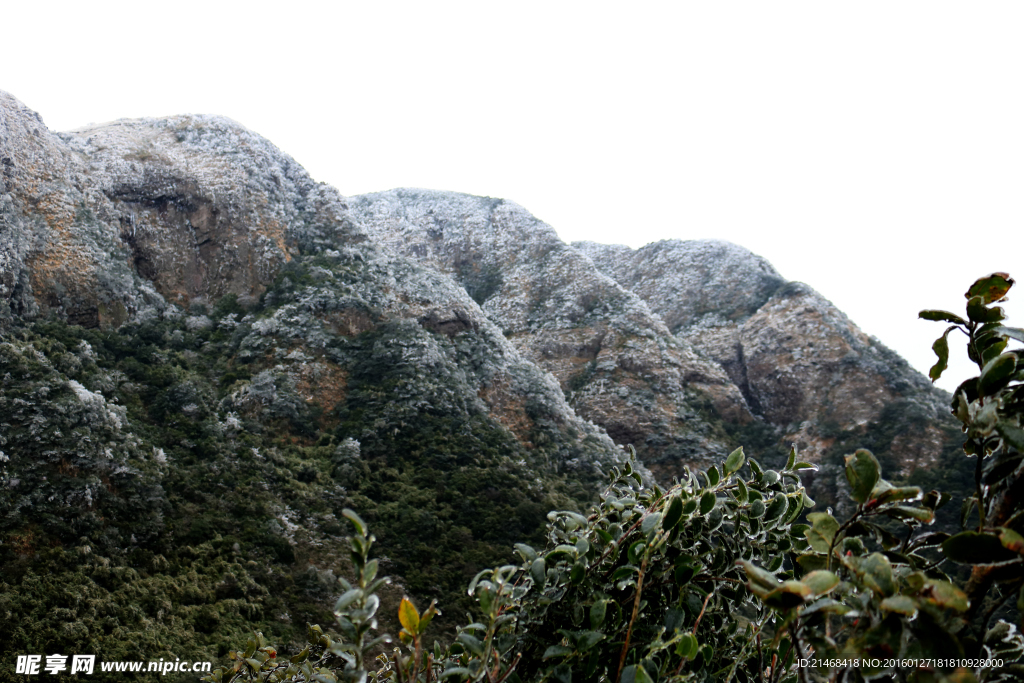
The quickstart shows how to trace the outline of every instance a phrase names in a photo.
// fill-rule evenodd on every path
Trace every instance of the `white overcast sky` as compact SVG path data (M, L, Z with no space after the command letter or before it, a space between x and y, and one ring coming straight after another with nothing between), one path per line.
M273 141L313 175L349 195L408 185L511 198L553 226L565 241L584 239L638 247L660 239L724 238L764 256L788 279L806 281L923 372L932 362L930 344L943 327L915 319L922 307L963 308L963 293L973 278L1000 269L1023 278L1024 216L1024 4L1017 2L555 2L139 2L9 3L4 9L0 86L40 113L51 129L65 130L118 118L200 113L227 115ZM954 367L940 385L953 388L969 369ZM1024 307L1013 301L1010 321L1024 326Z

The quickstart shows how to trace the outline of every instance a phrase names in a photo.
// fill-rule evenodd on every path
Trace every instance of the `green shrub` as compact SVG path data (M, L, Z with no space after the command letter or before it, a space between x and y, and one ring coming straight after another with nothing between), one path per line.
M420 614L408 599L399 605L400 646L369 660L391 638L376 634L377 566L367 553L374 539L356 513L345 512L356 528L351 542L356 578L335 605L341 635L335 639L310 626L308 647L287 662L257 633L245 650L232 653L234 664L213 672L210 681L573 681L731 681L769 683L872 680L986 682L1023 680L1024 641L1015 624L999 616L1014 599L1019 623L1024 605L1024 364L1017 364L1021 350L1005 350L1011 341L1024 342L1024 329L1005 327L999 303L1014 282L996 273L971 285L966 319L944 311L922 311L922 318L952 323L934 347L939 359L930 375L936 380L948 361L948 333L958 329L968 337L968 353L981 372L954 392L952 407L966 434L964 453L975 461L975 491L960 503L962 531L952 535L927 529L951 500L948 494L888 483L877 458L864 448L844 458L843 467L852 513L840 521L828 510L809 513L806 524L796 522L811 502L801 483L795 449L779 470L764 469L740 449L706 472L686 475L670 489L648 486L630 464L615 472L598 505L587 512L549 512L543 549L517 543L518 563L480 571L468 584L477 612L449 644L426 646L425 629L437 612L434 604ZM965 584L953 576L960 565L971 569Z

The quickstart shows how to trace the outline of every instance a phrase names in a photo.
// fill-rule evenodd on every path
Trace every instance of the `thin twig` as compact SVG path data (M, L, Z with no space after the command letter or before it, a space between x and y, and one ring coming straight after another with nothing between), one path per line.
M712 591L708 593L705 599L701 610L697 618L691 633L696 636L697 629L702 618L708 603L714 592Z
M764 673L763 656L761 642L761 635L758 631L757 640L758 666L759 679L760 683L764 683Z
M793 642L791 646L796 648L796 659L802 658L803 654L799 645L798 635L796 621L790 623L789 628L790 634ZM801 667L798 661L797 666L798 672L803 683L810 683L808 677L805 667Z
M503 683L507 677L511 674L519 662L522 656L522 652L516 654L516 656L512 663L508 669L495 683Z
M635 598L631 617L621 652L616 679L616 683L620 683L622 672L629 647L630 640L633 627L637 618L643 585L643 581L648 559L646 554L640 567L637 585L637 590Z

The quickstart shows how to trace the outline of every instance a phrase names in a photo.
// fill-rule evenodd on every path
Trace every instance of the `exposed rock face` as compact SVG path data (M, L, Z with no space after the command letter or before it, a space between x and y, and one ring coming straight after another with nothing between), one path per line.
M641 298L598 270L589 258L560 241L553 230L514 202L447 192L402 189L346 199L352 219L376 241L454 277L525 356L554 374L577 413L603 427L618 443L635 445L645 462L657 473L669 479L683 464L721 457L732 444L719 428L722 420L740 424L751 419L744 398L720 367L694 352L687 341L675 338ZM710 415L699 410L710 404Z
M846 316L806 284L786 282L764 259L726 242L670 240L648 245L640 250L582 242L574 244L601 268L640 295L669 325L676 335L721 365L745 397L753 413L781 431L784 441L798 443L805 458L816 462L842 437L853 439L896 407L909 417L896 445L904 476L923 465L933 465L948 446L939 425L950 425L946 396L884 345L860 331Z
M764 259L739 246L727 242L711 240L689 241L670 240L650 244L637 250L621 245L601 245L591 242L576 242L571 245L588 255L599 269L642 298L660 315L673 333L685 337L691 328L706 328L742 322L754 314L786 280Z
M391 320L413 320L427 331L452 339L465 333L483 338L495 359L475 374L475 393L523 440L523 420L509 406L522 406L525 384L548 387L544 405L575 433L597 434L585 421L596 423L619 444L633 443L658 476L671 477L684 463L719 457L741 440L743 429L756 419L775 429L779 440L796 439L811 460L821 458L839 433L852 434L877 420L888 406L908 401L930 416L942 413L942 394L808 287L786 283L766 261L735 245L713 241L656 243L635 251L626 247L561 243L552 229L512 202L444 192L400 190L344 199L332 188L313 182L298 164L260 137L223 118L189 116L111 123L64 134L50 134L39 118L9 95L0 94L1 215L3 223L0 275L5 317L57 316L88 326L113 326L177 306L211 303L228 293L254 301L292 259L330 252L359 265L357 283L332 283L311 315L331 334L358 335ZM918 448L918 455L904 463L905 471L935 458L931 448ZM537 371L533 364L552 374L566 399ZM935 434L914 443L942 444ZM534 379L512 382L524 372Z
M607 463L621 456L606 436L573 413L553 380L517 352L468 294L448 278L367 242L366 235L352 221L343 198L333 188L315 183L297 163L266 140L223 117L190 116L114 122L64 134L51 134L37 115L6 93L0 93L0 157L4 166L0 213L3 229L0 278L8 318L55 315L86 327L119 325L129 319L174 313L173 305L187 309L235 293L241 302L256 300L292 259L324 256L351 278L344 282L326 268L300 304L283 306L258 329L263 336L276 335L311 348L305 358L322 363L328 376L339 376L338 366L322 356L330 335L354 336L390 323L407 321L448 338L466 334L476 338L479 358L466 368L468 400L479 402L478 394L499 407L530 401L532 416L511 418L500 409L495 417L516 423L510 433L522 437L524 423L559 451L564 444L588 442L596 463ZM439 357L428 364L463 365L456 346L428 343Z

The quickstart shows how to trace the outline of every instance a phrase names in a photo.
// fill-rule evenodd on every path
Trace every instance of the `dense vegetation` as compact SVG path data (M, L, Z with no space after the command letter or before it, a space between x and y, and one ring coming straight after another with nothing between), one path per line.
M329 620L337 576L349 570L340 511L356 507L375 525L384 568L404 581L386 597L396 605L402 594L437 597L454 618L437 621L444 633L472 603L462 588L480 568L505 561L513 541L540 541L545 512L553 507L578 509L594 497L599 474L586 465L587 438L564 439L538 391L526 404L529 450L476 402L463 368L485 354L487 340L471 333L452 338L416 324L389 321L365 301L344 294L329 275L343 271L346 283L360 278L359 262L319 257L294 260L260 301L243 308L234 296L183 313L171 308L115 330L87 329L52 320L7 328L0 339L0 655L6 663L24 653L101 653L105 659L152 659L169 656L216 660L255 627L282 643L301 643L308 623ZM325 322L345 316L364 322L362 328L327 334Z
M345 285L367 276L357 257L297 257L259 301L243 306L231 295L211 307L167 308L114 330L87 329L52 320L13 325L0 337L0 641L4 662L24 653L101 653L106 660L170 657L217 660L232 654L237 665L217 675L304 680L318 666L325 676L429 679L440 674L477 680L767 680L835 677L836 671L796 669L793 662L810 653L1012 655L1021 641L1009 621L1009 599L1022 590L1017 541L1021 520L1020 370L1006 344L1024 333L1000 324L998 282L970 298L968 318L930 312L966 332L981 374L958 389L953 408L968 434L973 461L950 451L940 467L896 486L879 477L899 459L895 439L915 416L894 410L866 429L859 444L839 440L822 465L814 490L805 491L797 472L811 472L756 423L732 435L765 457L763 466L738 451L720 466L659 489L629 464L618 468L596 507L601 445L559 423L541 387L523 394L521 423L499 424L474 397L493 351L485 334L448 334L431 322L391 319ZM409 649L393 651L375 633L378 616L385 630L403 630ZM836 515L818 509L800 521L821 490ZM422 603L435 597L445 613L416 609L406 596ZM283 666L269 641L298 654ZM333 621L332 607L340 614L336 633L307 625ZM999 681L1000 670L959 674ZM973 515L979 519L972 531L951 536ZM951 505L931 488L950 491L963 506ZM377 574L393 574L400 583L379 583ZM514 543L521 562L506 566ZM255 630L249 649L233 652ZM426 624L439 643L428 645ZM965 573L980 555L986 563Z
M1005 327L999 303L1014 283L1005 274L977 280L967 292L967 318L943 311L923 311L921 317L953 323L933 346L939 358L930 376L939 378L948 360L948 334L961 330L980 375L961 384L951 404L967 438L962 450L975 464L974 491L959 501L961 531L955 534L929 529L952 496L887 482L878 459L865 448L845 456L843 473L850 503L845 519L817 509L798 524L801 513L813 504L800 482L799 471L813 466L798 462L795 449L780 470L766 469L739 450L709 471L687 475L668 490L647 486L630 465L617 469L599 505L585 513L551 511L544 549L517 543L521 563L481 571L468 585L477 602L476 614L451 644L427 646L425 632L435 613L434 604L421 613L405 598L398 607L401 646L371 662L372 652L392 639L377 633L378 589L386 584L369 552L374 540L358 513L345 511L355 530L350 540L355 581L342 581L343 593L335 605L339 637L310 626L308 647L286 660L258 633L230 657L235 663L212 673L210 681L431 681L435 680L510 681L700 681L783 682L885 680L981 682L1022 680L1024 611L1024 367L1018 368L1018 351L1005 351L1011 340L1024 342L1024 329ZM957 583L957 567L970 567L969 580ZM1004 606L1016 599L1016 615Z

